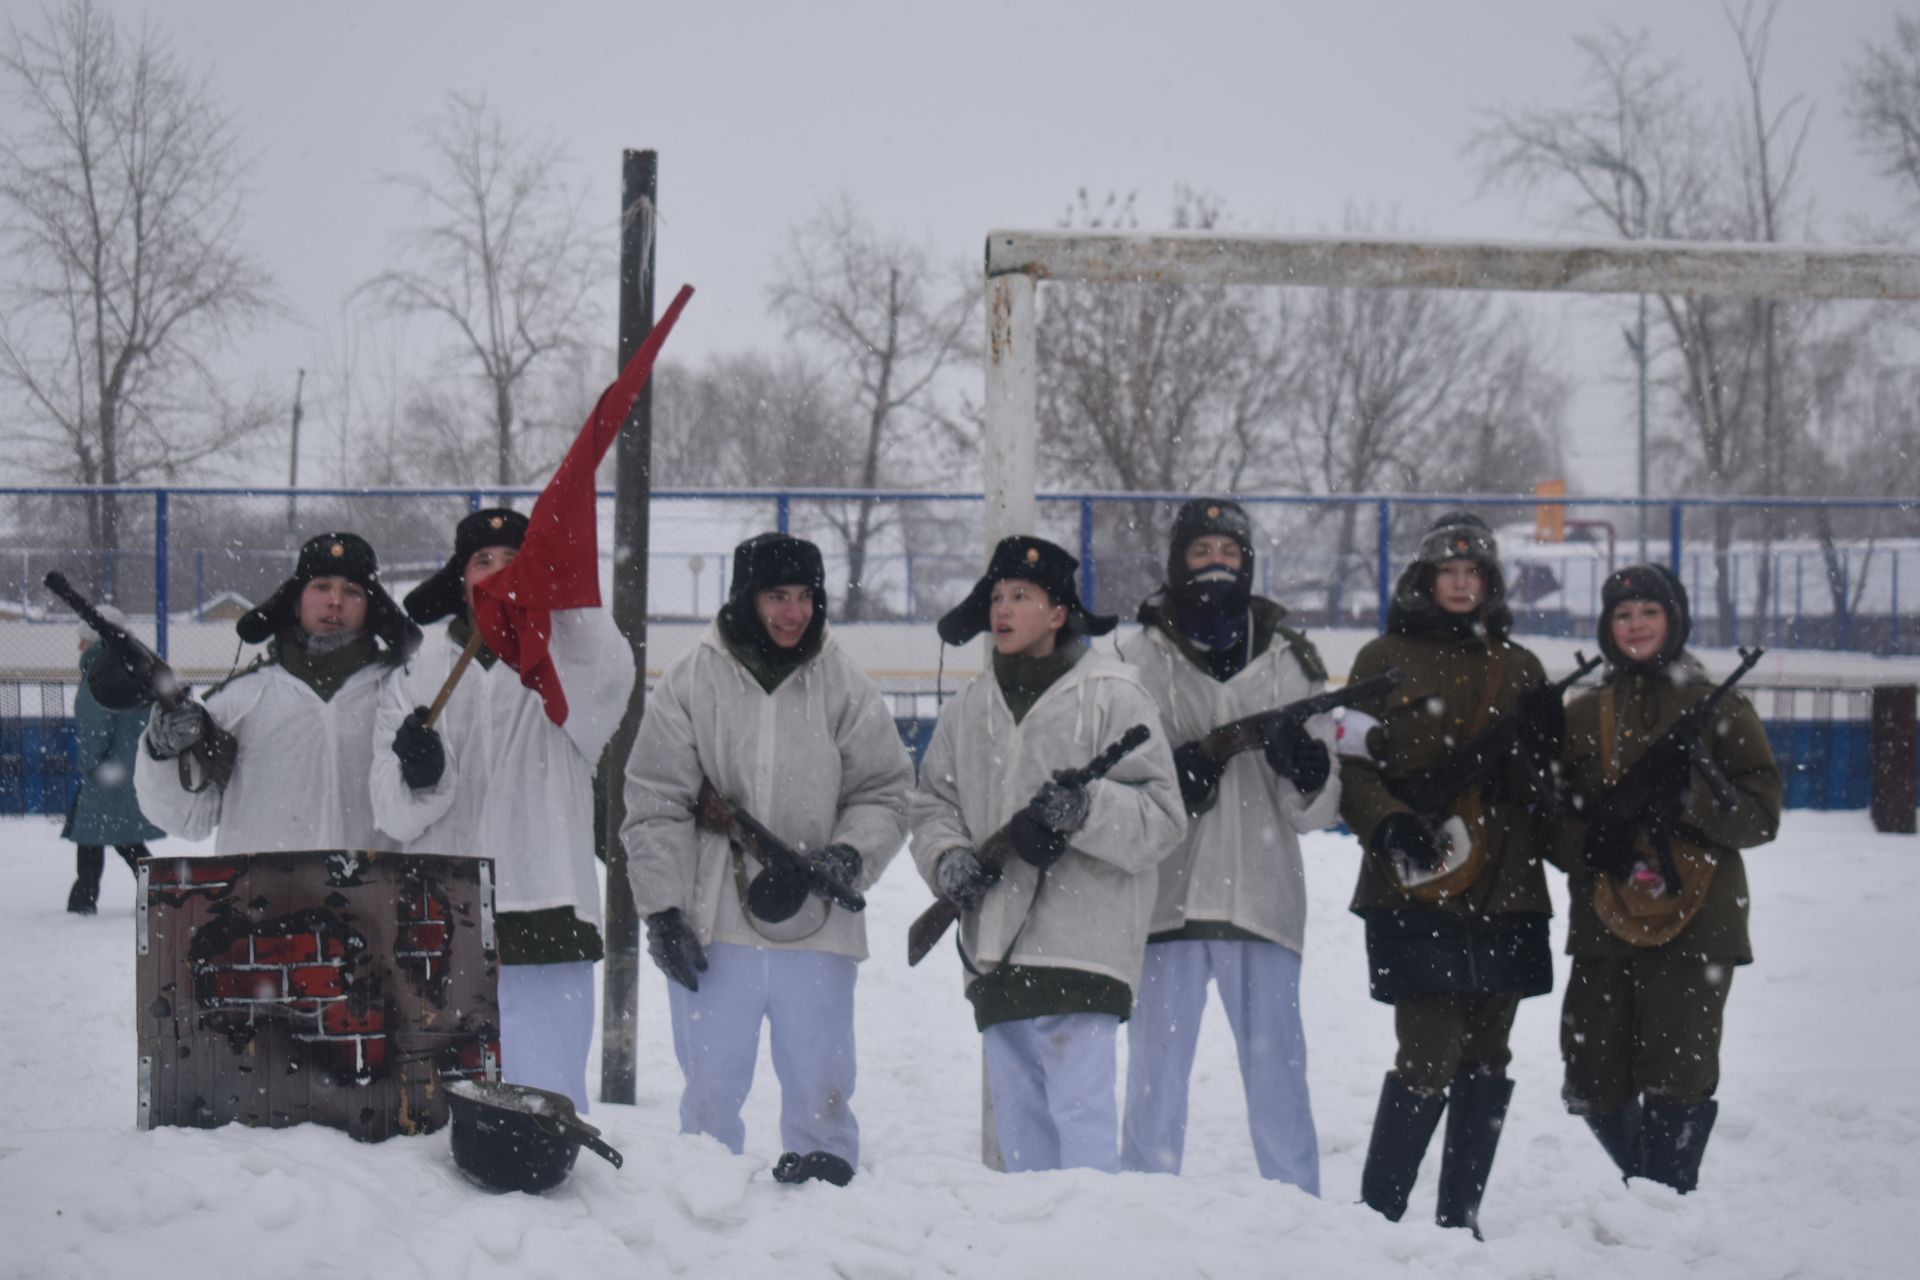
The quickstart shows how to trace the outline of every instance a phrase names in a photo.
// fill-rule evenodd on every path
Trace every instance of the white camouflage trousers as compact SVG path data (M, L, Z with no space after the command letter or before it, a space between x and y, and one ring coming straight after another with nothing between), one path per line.
M995 1127L1007 1172L1076 1168L1118 1171L1115 1043L1119 1019L1111 1014L1079 1013L1046 1016L995 1024L982 1033Z
M1318 1150L1306 1076L1306 1051L1299 1007L1300 954L1286 947L1263 941L1180 941L1148 944L1134 1012L1129 1024L1129 1062L1121 1163L1127 1170L1178 1173L1182 1164L1187 1126L1190 1078L1210 979L1217 984L1236 1043L1256 1161L1262 1177L1288 1182L1315 1196L1319 1194Z
M718 943L707 948L708 969L701 975L698 993L667 981L676 1056L685 1081L680 1107L680 1132L711 1135L737 1155L744 1149L745 1125L740 1112L753 1085L762 1019L770 1025L772 1063L781 1089L780 1135L786 1151L825 1151L858 1165L859 1126L849 1103L855 1087L854 994L858 963L852 957L804 950L782 950Z
M593 979L594 961L499 966L498 995L501 1018L502 1079L507 1082L540 1088L568 1096L581 1115L588 1111L586 1072L597 1008Z

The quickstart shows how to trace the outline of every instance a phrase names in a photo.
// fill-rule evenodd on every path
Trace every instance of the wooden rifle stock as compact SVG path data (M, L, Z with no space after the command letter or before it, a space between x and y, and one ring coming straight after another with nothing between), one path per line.
M949 897L941 896L911 923L908 934L908 957L910 966L917 966L959 918L961 910ZM1151 732L1145 724L1132 727L1084 767L1056 771L1052 781L1063 786L1083 786L1104 776L1128 754L1150 738ZM1016 852L1010 819L974 852L983 869L1000 870Z

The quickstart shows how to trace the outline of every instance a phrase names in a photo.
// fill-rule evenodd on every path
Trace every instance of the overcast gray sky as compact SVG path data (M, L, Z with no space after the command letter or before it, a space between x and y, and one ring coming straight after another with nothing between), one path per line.
M390 240L411 214L407 197L377 184L377 173L417 166L417 128L451 90L485 94L515 129L564 138L578 180L605 209L611 250L622 147L654 147L661 155L660 284L694 283L701 293L668 350L681 359L780 340L764 309L767 280L791 224L821 201L845 191L877 225L973 260L990 227L1053 226L1079 186L1138 191L1143 215L1158 218L1181 182L1218 196L1248 228L1306 232L1333 228L1349 204L1395 211L1402 226L1450 236L1555 234L1551 201L1478 191L1474 168L1459 152L1482 106L1566 100L1579 65L1570 37L1608 23L1647 30L1703 84L1732 94L1740 67L1725 15L1716 0L1389 0L1137 3L833 1L823 4L696 2L401 4L105 0L118 15L149 18L214 81L259 156L249 230L299 317L247 337L238 365L291 388L295 366L314 367L348 289L386 264ZM1864 41L1886 38L1900 6L1880 0L1787 0L1775 27L1772 98L1802 93L1817 104L1806 161L1828 241L1847 239L1849 216L1891 216L1897 195L1854 150L1843 111L1842 84ZM1630 413L1626 357L1612 329L1567 303L1562 341L1612 346L1596 364L1621 380L1584 385L1574 448L1593 489L1627 488L1631 448L1609 428ZM13 21L38 22L38 3L0 0Z

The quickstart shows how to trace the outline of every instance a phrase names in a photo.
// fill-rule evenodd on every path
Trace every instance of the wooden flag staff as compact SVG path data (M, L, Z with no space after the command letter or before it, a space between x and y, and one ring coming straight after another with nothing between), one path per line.
M484 641L479 629L475 628L431 705L422 727L432 728L459 682Z

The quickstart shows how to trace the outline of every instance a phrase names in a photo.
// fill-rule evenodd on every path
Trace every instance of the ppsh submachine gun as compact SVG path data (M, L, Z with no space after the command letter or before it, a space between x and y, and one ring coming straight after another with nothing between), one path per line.
M101 653L93 662L88 677L89 690L102 707L114 712L137 712L156 705L169 712L192 702L189 689L182 685L167 662L126 628L105 617L57 571L51 571L42 580L48 589L68 606L100 637ZM206 715L207 730L193 747L179 758L183 786L192 792L225 785L231 777L237 752L237 740ZM199 787L192 784L188 758L199 759L203 776Z

